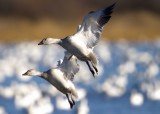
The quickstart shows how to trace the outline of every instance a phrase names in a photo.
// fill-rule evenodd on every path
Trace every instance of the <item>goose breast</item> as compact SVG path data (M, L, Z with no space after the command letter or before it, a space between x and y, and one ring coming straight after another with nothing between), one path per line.
M70 90L67 89L71 87L71 83L70 85L69 80L66 79L63 72L59 69L54 69L50 71L49 74L51 75L49 75L47 80L60 91L65 94L66 93Z

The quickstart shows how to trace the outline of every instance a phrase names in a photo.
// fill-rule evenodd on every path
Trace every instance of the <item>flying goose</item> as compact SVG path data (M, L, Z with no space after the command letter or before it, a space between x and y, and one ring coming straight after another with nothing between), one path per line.
M66 52L65 51L65 55L63 61L62 60L58 61L58 63L57 67L44 72L37 71L33 69L27 71L26 73L22 74L23 75L34 76L38 76L46 80L55 87L61 92L66 95L67 98L71 108L75 105L75 101L79 100L78 99L78 95L75 87L73 83L72 82L73 79L75 74L79 71L79 64L77 62L77 58L74 56L72 56L69 60L68 56L69 58L71 55L70 53Z
M84 61L85 61L94 77L95 73L98 73L97 65L98 61L96 56L93 51L93 49L97 44L99 40L103 27L109 20L111 18L111 14L115 4L114 4L110 6L100 10L94 11L89 12L84 18L82 24L78 26L78 32L73 35L65 37L67 38L62 39L46 38L41 41L38 45L45 45L54 44L58 44L68 51L72 54L76 56L79 60ZM90 64L91 62L91 66Z

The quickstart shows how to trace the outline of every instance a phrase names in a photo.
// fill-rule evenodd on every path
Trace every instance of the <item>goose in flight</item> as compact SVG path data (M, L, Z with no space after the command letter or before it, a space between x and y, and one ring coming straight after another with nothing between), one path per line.
M78 99L78 95L75 87L73 83L72 83L74 76L79 70L79 64L77 62L77 58L74 56L72 56L69 60L68 56L69 57L72 55L66 51L65 54L64 59L59 61L57 67L44 72L37 71L33 69L27 71L26 73L22 74L23 75L34 76L38 76L46 80L55 87L61 92L66 95L67 98L71 108L75 105L75 101L79 100Z
M89 12L84 18L82 24L78 26L77 34L76 32L74 35L68 36L66 38L62 39L46 38L41 41L38 45L45 45L54 44L58 44L68 51L73 55L77 57L79 60L84 61L85 61L94 77L95 73L98 73L97 65L98 61L96 56L93 51L93 49L97 44L99 40L103 27L109 20L111 18L111 14L115 4L100 10L94 11Z

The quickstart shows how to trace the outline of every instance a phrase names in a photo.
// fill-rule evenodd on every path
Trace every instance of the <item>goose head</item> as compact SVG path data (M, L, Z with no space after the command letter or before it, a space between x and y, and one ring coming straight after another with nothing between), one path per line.
M54 44L58 44L62 41L60 39L48 38L44 38L41 42L40 41L38 45L45 45Z
M34 70L35 69L31 69L29 70L23 74L21 75L26 76L40 76L44 73Z

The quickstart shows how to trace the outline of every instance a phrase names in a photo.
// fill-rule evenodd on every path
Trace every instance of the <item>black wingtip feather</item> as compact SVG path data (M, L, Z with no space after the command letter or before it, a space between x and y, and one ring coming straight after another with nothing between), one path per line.
M103 14L99 20L98 22L100 26L103 26L110 20L111 16L112 13L116 3L113 4L109 6L103 10Z
M109 16L101 18L101 20L99 20L99 25L102 26L108 22L111 17L112 16Z
M114 11L112 11L114 8L116 4L116 3L113 4L104 9L103 11L105 15L109 15Z

